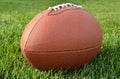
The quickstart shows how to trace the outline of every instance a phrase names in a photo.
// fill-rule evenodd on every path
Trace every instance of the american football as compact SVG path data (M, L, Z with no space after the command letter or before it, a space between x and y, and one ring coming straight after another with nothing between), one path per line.
M93 16L82 8L82 6L80 6L70 3L64 3L66 4L61 4L51 7L35 16L27 25L24 30L21 38L20 45L22 53L25 59L32 65L38 69L42 70L55 69L76 69L82 66L87 63L91 62L97 55L101 47L102 39L102 33L99 24Z

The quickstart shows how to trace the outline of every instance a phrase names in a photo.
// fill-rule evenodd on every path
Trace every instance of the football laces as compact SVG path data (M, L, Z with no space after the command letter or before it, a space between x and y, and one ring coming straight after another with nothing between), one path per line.
M60 9L64 8L65 7L69 7L73 6L78 8L82 8L82 6L81 5L77 5L70 3L64 3L66 4L61 4L51 7L48 8L48 10L52 10L57 11Z

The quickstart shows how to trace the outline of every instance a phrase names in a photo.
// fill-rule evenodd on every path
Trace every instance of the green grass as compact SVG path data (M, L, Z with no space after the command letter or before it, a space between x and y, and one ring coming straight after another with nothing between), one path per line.
M120 0L38 0L0 0L0 79L120 79ZM23 57L20 50L19 43L22 32L24 30L25 26L29 21L34 16L43 10L49 8L47 7L52 6L60 3L64 3L66 2L70 2L83 5L84 9L91 13L97 20L100 23L103 35L103 40L102 47L100 51L98 56L90 63L85 65L81 68L77 70L71 72L67 71L51 71L53 70L45 71L40 71L36 69L27 63Z

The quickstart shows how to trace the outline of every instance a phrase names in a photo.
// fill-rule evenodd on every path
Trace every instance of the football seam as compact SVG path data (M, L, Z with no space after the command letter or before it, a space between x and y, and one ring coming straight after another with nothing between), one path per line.
M34 29L37 24L39 23L40 19L44 17L45 16L41 16L38 20L33 26L32 29L29 34L26 41L24 49L25 51L25 47L26 48L29 41L30 35Z
M24 50L27 52L25 53L37 54L51 54L55 53L56 55L56 52L60 52L65 53L66 52L70 52L83 51L92 49L100 47L101 47L101 43L100 45L97 45L95 46L82 49L78 49L70 50L63 50L59 51L61 50L57 51L30 51ZM43 53L38 53L38 52L42 52ZM33 52L35 53L30 53ZM99 48L99 49L100 49L101 48ZM50 53L50 52L51 52L52 53Z

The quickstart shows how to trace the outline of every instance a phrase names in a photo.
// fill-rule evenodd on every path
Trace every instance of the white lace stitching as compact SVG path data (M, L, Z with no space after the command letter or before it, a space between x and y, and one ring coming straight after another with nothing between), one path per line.
M52 10L57 11L62 8L72 6L74 6L78 8L82 8L82 6L81 5L77 5L70 3L64 3L66 4L61 4L51 7L48 8L48 10Z

